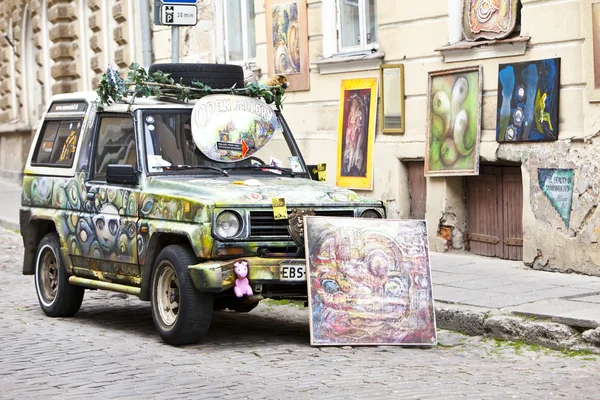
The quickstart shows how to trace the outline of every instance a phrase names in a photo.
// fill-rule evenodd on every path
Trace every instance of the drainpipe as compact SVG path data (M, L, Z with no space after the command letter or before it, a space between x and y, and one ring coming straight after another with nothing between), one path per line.
M144 69L148 70L148 69L152 63L152 42L151 27L150 22L151 18L148 0L139 0L140 14L142 16L141 21L141 29L142 51L142 61Z

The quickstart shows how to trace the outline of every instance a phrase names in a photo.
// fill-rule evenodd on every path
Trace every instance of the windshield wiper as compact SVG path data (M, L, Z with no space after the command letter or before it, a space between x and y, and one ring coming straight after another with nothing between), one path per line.
M171 165L169 166L162 166L163 170L181 171L182 170L203 169L215 171L222 173L225 176L229 176L228 172L226 170L216 167L212 166L198 165Z
M259 165L243 166L227 168L225 169L226 171L235 170L253 169L256 170L256 169L260 170L269 169L279 171L283 173L285 173L292 177L295 177L295 173L289 169L283 168L277 166L273 166L264 164Z

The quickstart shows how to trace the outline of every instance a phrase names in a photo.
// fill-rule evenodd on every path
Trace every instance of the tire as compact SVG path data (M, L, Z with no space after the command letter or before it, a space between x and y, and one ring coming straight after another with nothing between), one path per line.
M151 304L152 314L155 326L164 342L173 345L193 344L199 342L207 333L212 319L214 295L198 292L194 286L188 271L188 266L197 262L196 258L192 252L187 246L179 245L171 245L164 248L160 253L154 265L152 276Z
M36 255L35 271L34 275L35 285L39 303L44 313L51 317L70 317L76 314L80 309L84 295L85 288L72 285L68 282L67 270L65 270L60 251L60 241L57 233L48 233L40 241Z
M186 85L191 85L192 81L198 81L215 89L231 88L235 85L236 88L244 88L244 74L243 69L240 65L218 64L188 63L176 63L174 64L164 63L162 64L154 64L149 67L149 74L160 70L164 73L169 73L177 84L182 77L182 83Z

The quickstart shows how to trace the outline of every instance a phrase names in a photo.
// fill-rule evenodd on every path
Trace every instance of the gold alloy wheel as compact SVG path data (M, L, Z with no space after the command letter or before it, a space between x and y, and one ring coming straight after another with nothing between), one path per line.
M39 271L39 286L41 294L45 302L52 303L57 295L58 287L58 268L56 256L49 246L43 250L40 262Z
M160 273L157 283L156 292L156 297L158 313L162 322L167 326L170 327L176 322L178 314L180 301L179 286L177 275L173 266L169 261L163 260L158 266Z

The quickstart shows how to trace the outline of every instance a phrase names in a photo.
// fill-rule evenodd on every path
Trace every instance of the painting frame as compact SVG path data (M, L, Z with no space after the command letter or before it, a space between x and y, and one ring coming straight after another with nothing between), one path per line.
M310 336L310 343L314 346L371 345L432 346L437 345L437 338L427 225L426 220L391 220L314 216L304 216L304 243L307 250L306 267Z
M341 81L340 90L340 101L338 119L338 135L337 158L336 186L360 190L373 190L373 152L377 111L377 93L378 85L377 78L360 78L358 79L345 79ZM368 93L368 106L365 104ZM364 118L364 113L368 113L368 117Z
M404 64L382 64L380 67L380 85L381 107L380 117L382 133L386 134L405 133L405 98L404 75ZM399 127L391 127L386 124L386 103L390 102L387 92L391 90L391 88L386 88L385 80L386 70L393 70L398 69L399 81L400 81L397 89L400 91L397 94L400 100L399 109L400 120ZM393 92L389 95L392 96ZM386 97L388 98L386 102Z
M559 116L561 57L506 63L499 63L498 68L498 86L496 114L497 118L496 129L496 141L500 143L548 142L557 141L559 136Z
M490 8L490 0L462 0L462 25L464 38L468 41L475 41L480 39L491 40L496 40L505 38L513 32L515 27L518 13L518 0L498 0L505 1L509 4L503 6L494 4ZM477 15L482 11L485 15L482 21L473 21L470 17ZM510 9L503 15L497 16L494 14L501 14L506 8ZM494 9L491 13L489 9ZM475 28L473 24L477 25Z
M480 64L475 66L461 67L443 70L438 70L429 72L428 77L428 89L426 113L426 139L424 175L428 177L461 176L466 176L479 175L479 162L481 133L482 113L483 89L483 68ZM432 113L433 111L432 102L436 96L433 94L435 79L439 78L469 74L476 73L476 87L477 93L475 94L476 116L472 119L475 124L475 135L472 139L473 145L469 154L473 161L469 164L470 168L444 169L432 169L431 164L434 159L431 154L433 145L438 145L438 141L431 138L431 132L434 125ZM441 137L439 141L440 154L442 149Z
M586 69L587 93L588 102L600 102L600 11L600 0L584 0L582 11L582 15L584 28L585 46L584 50L585 54Z
M265 0L266 38L268 72L269 76L281 74L286 76L289 84L287 92L310 90L310 69L308 39L307 10L307 0ZM285 34L281 33L279 29L274 29L274 22L279 27L279 18L274 18L274 13L284 12L293 9L294 4L296 5L297 19L294 24L290 24ZM289 38L298 43L293 49L289 49ZM275 63L275 57L284 61ZM283 9L287 6L288 10ZM277 32L276 36L273 31Z

